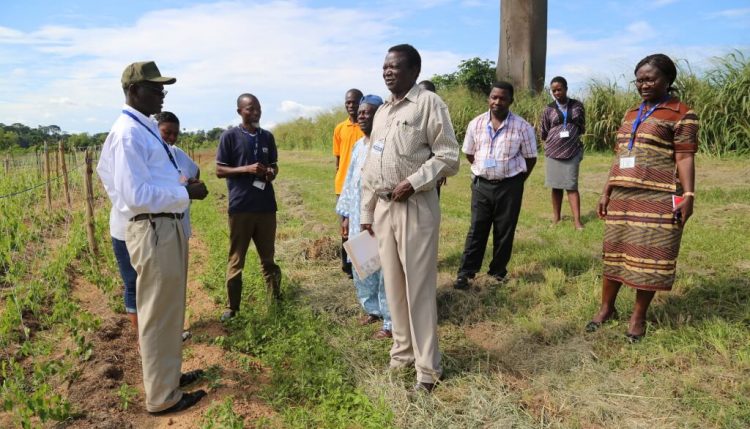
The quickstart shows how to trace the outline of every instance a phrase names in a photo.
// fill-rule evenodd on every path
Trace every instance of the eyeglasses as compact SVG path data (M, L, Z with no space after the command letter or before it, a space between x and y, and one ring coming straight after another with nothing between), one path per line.
M155 94L159 94L163 96L166 96L168 92L167 90L152 86L143 84L137 84L137 85L150 91Z
M638 80L633 80L632 83L637 87L641 87L646 86L651 87L655 86L657 79L636 79Z

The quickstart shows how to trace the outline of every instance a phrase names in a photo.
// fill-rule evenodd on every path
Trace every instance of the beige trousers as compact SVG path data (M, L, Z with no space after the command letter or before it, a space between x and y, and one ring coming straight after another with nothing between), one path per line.
M131 262L138 275L136 286L136 302L144 387L146 396L146 409L150 412L157 412L169 408L181 399L182 393L179 387L182 359L182 331L185 313L187 270L187 240L184 235L181 221L168 218L154 218L150 220L129 222L126 236L126 243L130 254Z
M391 351L391 367L399 367L415 362L418 382L435 383L442 373L437 331L437 305L436 301L437 261L440 215L439 199L435 190L413 194L406 202L389 202L378 200L374 215L373 230L377 236L388 305L392 319L393 345Z

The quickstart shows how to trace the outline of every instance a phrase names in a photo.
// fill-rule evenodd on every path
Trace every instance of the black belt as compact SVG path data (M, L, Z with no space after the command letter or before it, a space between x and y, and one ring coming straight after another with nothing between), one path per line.
M514 179L522 176L522 174L518 174L514 176L501 179L490 180L480 176L475 176L474 178L474 182L475 184L478 180L479 181L492 184L499 184L502 182Z
M146 220L156 218L168 218L180 220L183 218L184 214L182 213L143 213L145 214L140 214L130 218L131 222Z

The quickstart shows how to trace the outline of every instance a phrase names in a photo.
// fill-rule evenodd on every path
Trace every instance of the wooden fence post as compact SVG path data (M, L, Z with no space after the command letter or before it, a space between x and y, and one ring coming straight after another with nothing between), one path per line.
M46 182L45 186L46 194L46 200L48 211L52 212L51 211L51 204L52 198L51 194L50 171L50 163L48 147L46 140L44 143L44 171Z
M85 155L85 164L86 164L84 177L85 197L85 206L86 224L87 236L90 253L95 256L98 254L95 236L94 215L93 206L94 202L92 181L93 169L93 163L91 149L87 149Z
M55 151L55 155L54 159L55 163L55 177L56 179L60 177L60 162L59 158L60 154L59 151ZM55 188L59 190L59 181L55 180Z
M4 161L5 173L7 176L10 172L10 160L8 156L6 154L6 157Z
M59 157L61 161L61 167L63 179L63 183L66 201L69 211L72 209L71 199L70 194L69 185L69 181L66 163L65 154L64 142L60 139L59 146Z

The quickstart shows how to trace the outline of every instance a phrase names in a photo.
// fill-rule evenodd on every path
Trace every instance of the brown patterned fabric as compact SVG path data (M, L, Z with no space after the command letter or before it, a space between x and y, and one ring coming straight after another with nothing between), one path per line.
M584 106L580 101L568 98L568 103L564 106L567 110L568 118L567 125L563 127L564 122L562 113L555 101L549 104L545 109L542 114L540 125L540 133L544 143L545 157L555 159L569 159L577 155L583 148L580 138L585 132L585 111ZM569 133L569 137L566 138L560 137L560 132L566 129Z
M621 126L617 132L616 157L610 170L609 181L610 185L658 190L675 193L679 188L674 158L675 152L696 152L698 147L697 137L699 125L698 117L693 110L673 97L655 110L638 128L633 148L630 153L627 148L630 141L632 126L638 115L638 107L633 108L626 113ZM635 167L623 169L619 168L619 157L635 156Z
M656 109L637 129L633 148L630 153L627 148L630 141L632 126L637 117L638 107L627 112L617 135L616 155L610 170L609 183L612 188L605 223L605 233L603 249L604 277L637 289L670 291L675 278L676 265L683 228L674 220L672 200L672 194L681 191L674 158L676 152L697 152L698 117L690 108L675 98L671 98ZM635 168L620 168L620 157L635 156Z
M605 224L605 233L603 250L604 272L605 277L638 289L653 290L670 290L675 279L676 260L678 256L682 232L682 227L674 221L672 210L672 198L670 193L636 188L615 187L610 197Z

